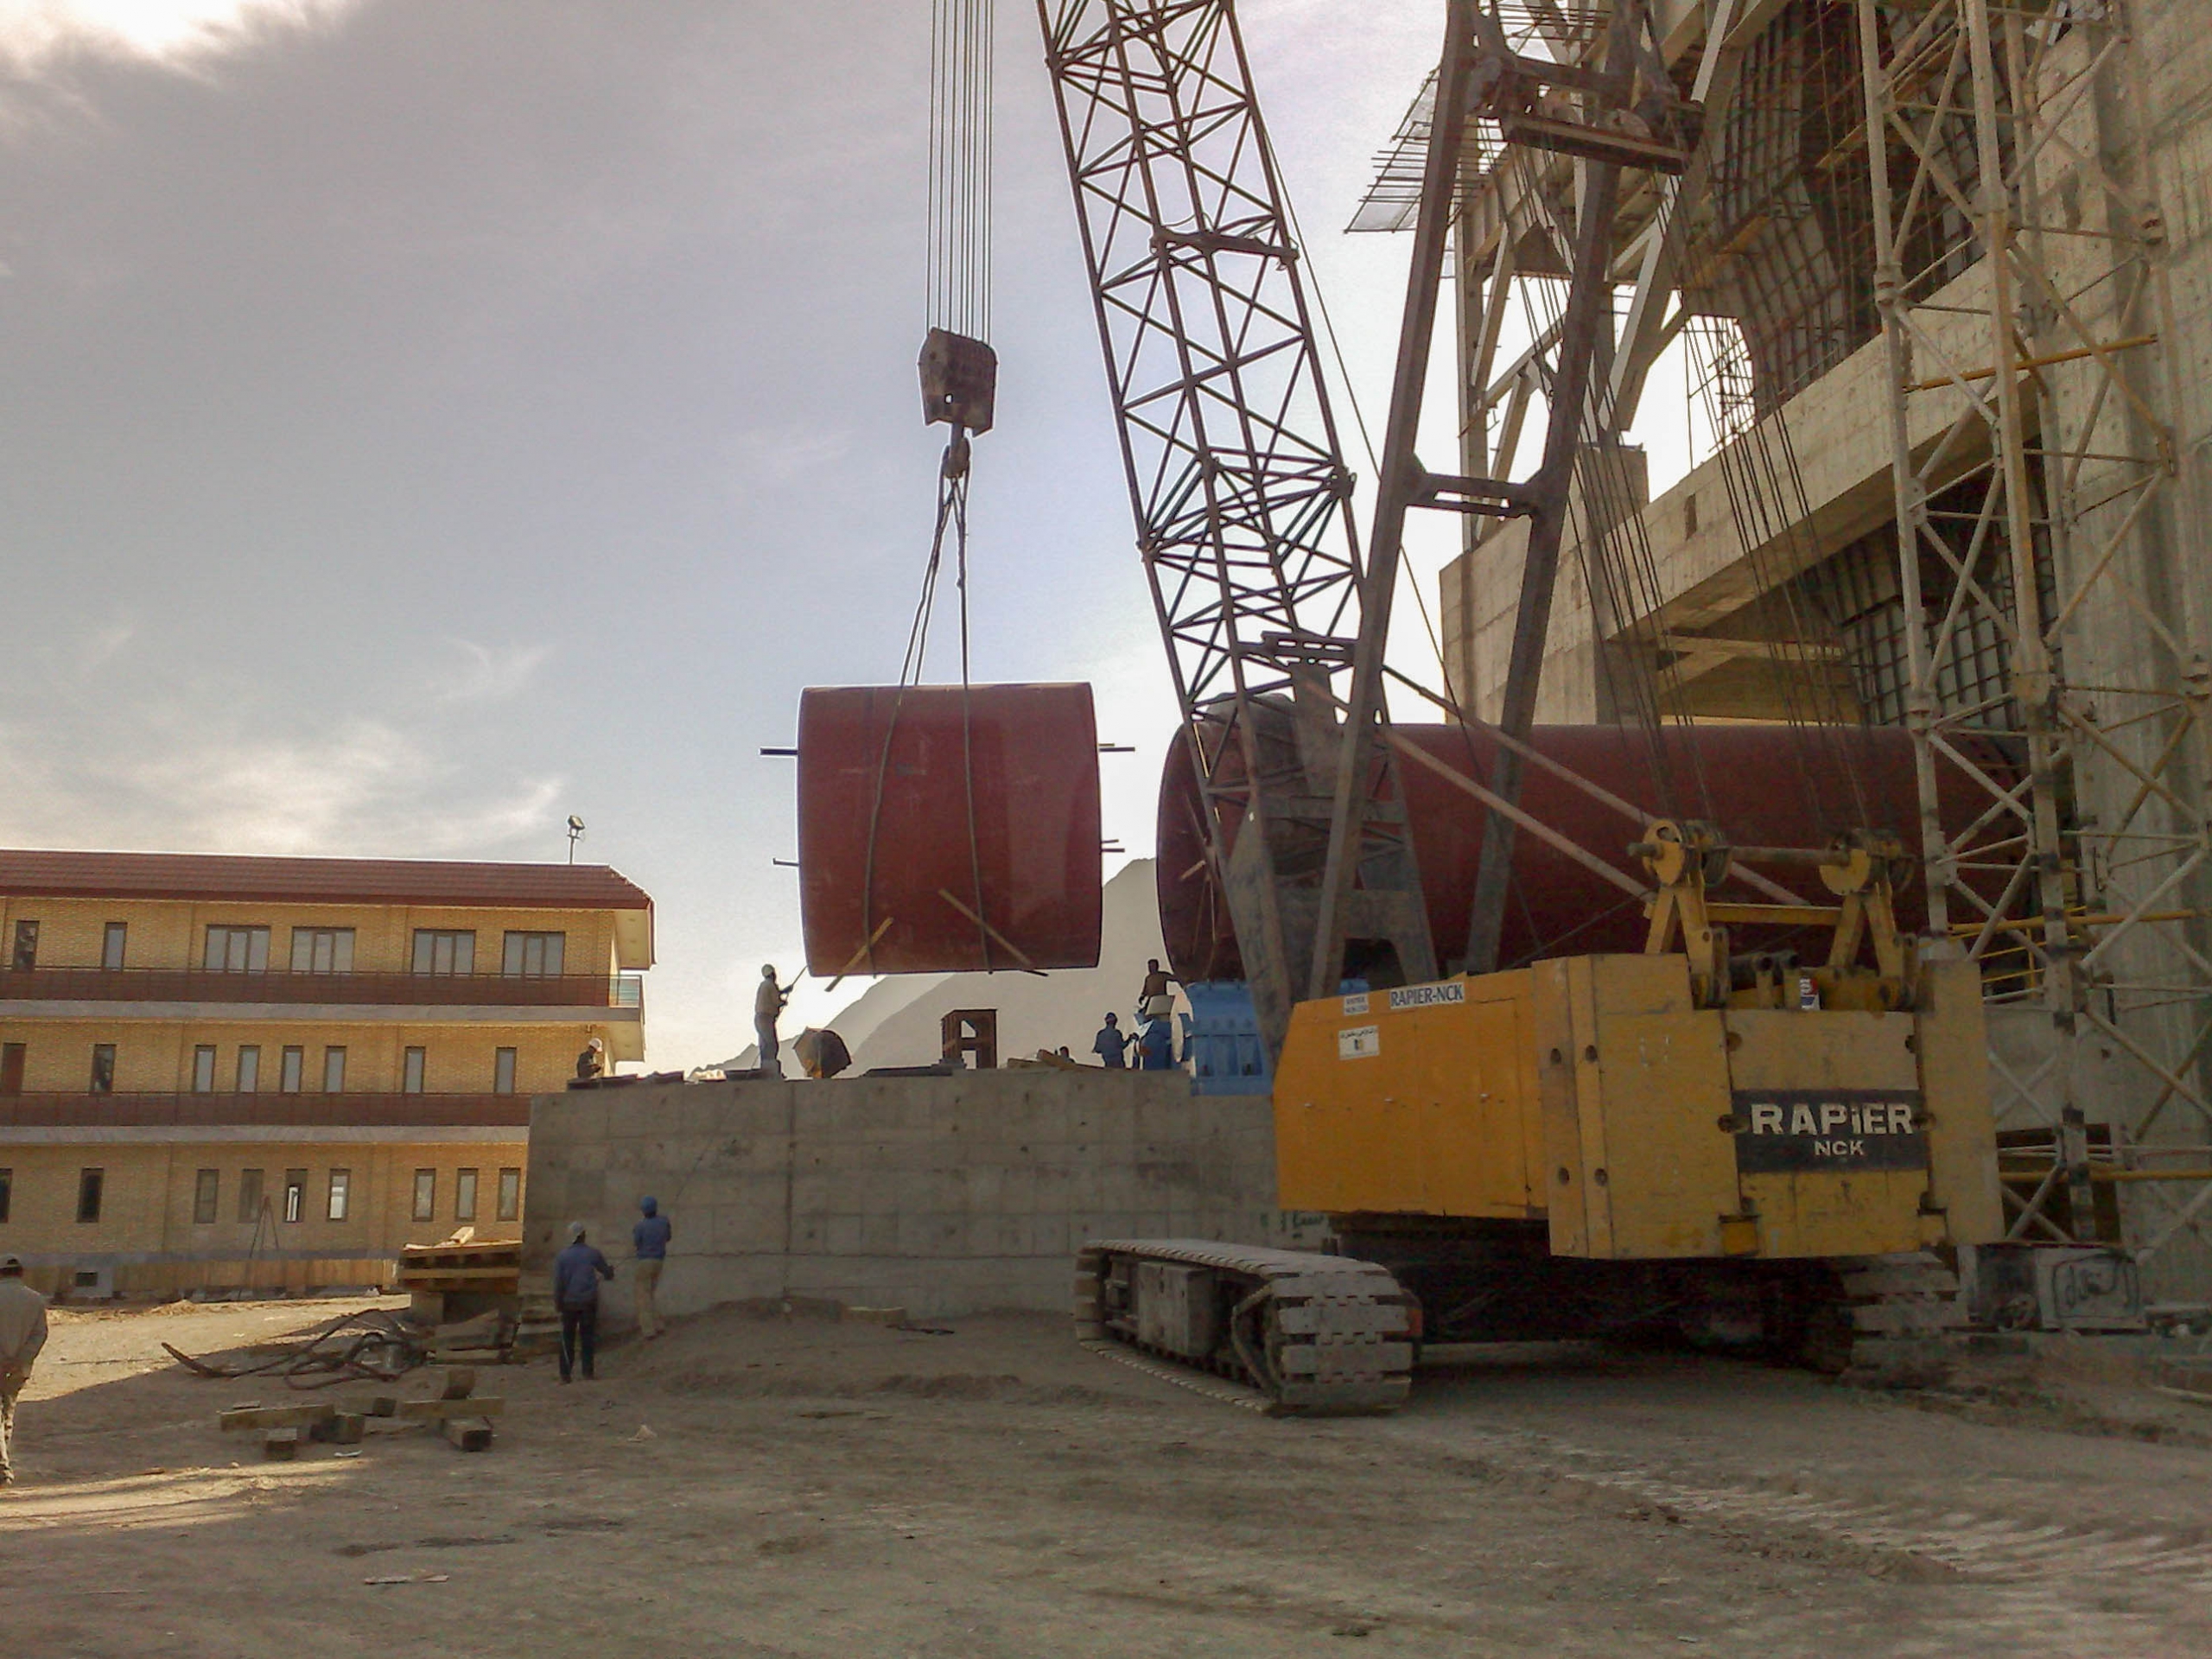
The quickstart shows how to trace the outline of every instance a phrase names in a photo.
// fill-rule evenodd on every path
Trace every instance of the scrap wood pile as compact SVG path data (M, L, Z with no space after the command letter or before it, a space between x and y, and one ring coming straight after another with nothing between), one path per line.
M519 1305L518 1313L504 1307L487 1311L469 1319L435 1325L426 1333L427 1357L430 1363L478 1364L518 1363L556 1351L560 1325L549 1293L503 1300Z
M252 1402L225 1408L218 1415L223 1432L260 1433L266 1460L293 1460L298 1457L303 1429L308 1441L357 1448L369 1437L373 1420L391 1420L391 1432L431 1427L462 1452L488 1450L493 1438L493 1418L503 1414L503 1398L474 1395L474 1372L468 1367L446 1369L435 1395L406 1400L390 1393L358 1394L336 1400L269 1406Z
M484 1293L512 1295L518 1293L522 1249L520 1241L476 1242L473 1228L464 1228L445 1242L432 1245L403 1246L394 1287L418 1294L428 1293Z

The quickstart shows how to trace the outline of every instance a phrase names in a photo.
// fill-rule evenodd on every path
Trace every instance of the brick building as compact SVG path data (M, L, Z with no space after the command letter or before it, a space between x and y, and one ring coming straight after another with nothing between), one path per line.
M607 867L0 850L0 1250L22 1256L35 1283L84 1295L378 1282L400 1244L439 1240L466 1224L489 1237L519 1236L530 1095L561 1087L589 1038L602 1038L611 1063L644 1058L640 970L652 961L651 899Z

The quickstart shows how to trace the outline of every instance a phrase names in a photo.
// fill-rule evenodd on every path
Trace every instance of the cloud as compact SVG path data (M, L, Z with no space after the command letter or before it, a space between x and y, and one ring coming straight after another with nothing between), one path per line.
M136 622L125 619L91 632L77 652L77 661L80 672L86 675L93 674L112 661L137 635Z
M437 694L441 702L461 703L500 701L513 697L528 685L537 669L551 653L550 645L488 646L455 637L448 641L466 659Z
M34 69L73 51L149 60L181 67L238 49L273 29L306 29L327 23L351 8L357 0L0 0L0 55L23 70Z
M503 787L469 787L467 768L385 721L353 716L321 731L282 735L237 721L213 726L168 707L136 721L104 721L85 741L62 727L0 726L0 841L13 845L80 846L305 855L448 856L485 853L534 835L550 836L562 779L522 779Z
M756 429L738 434L729 448L737 470L742 476L775 485L787 484L804 474L817 472L844 458L851 448L851 435L845 431L763 429Z

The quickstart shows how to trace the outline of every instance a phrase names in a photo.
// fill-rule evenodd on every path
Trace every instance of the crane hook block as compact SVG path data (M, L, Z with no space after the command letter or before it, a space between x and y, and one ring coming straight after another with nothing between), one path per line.
M975 435L988 431L992 427L997 361L994 350L984 341L932 327L926 334L918 365L925 423L946 423Z

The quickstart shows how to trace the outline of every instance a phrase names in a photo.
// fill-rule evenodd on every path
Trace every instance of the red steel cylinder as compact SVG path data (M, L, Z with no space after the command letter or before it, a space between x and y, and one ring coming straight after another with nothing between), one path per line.
M1893 831L1916 861L1919 844L1917 796L1910 734L1894 728L1820 728L1808 734L1776 726L1717 725L1670 729L1663 738L1680 816L1707 820L1736 845L1816 848L1855 826ZM1640 906L1622 892L1524 830L1516 836L1512 885L1499 960L1508 965L1546 956L1641 950L1648 924ZM1229 912L1207 861L1197 779L1182 743L1171 748L1159 799L1157 882L1165 938L1177 974L1185 979L1232 979L1243 976ZM1396 772L1404 792L1439 963L1463 957L1487 811L1479 802L1419 762L1402 757ZM1539 727L1532 744L1541 753L1630 802L1656 812L1662 796L1646 735L1628 726ZM1624 849L1639 836L1637 825L1566 781L1533 764L1524 766L1522 805L1535 818L1639 880L1649 878ZM1484 733L1452 725L1396 726L1395 731L1459 773L1485 783L1493 769L1495 745ZM1988 798L1954 768L1938 773L1940 808L1954 833L1968 824ZM1916 867L1897 901L1899 925L1915 930L1924 923L1926 901ZM1834 902L1803 870L1769 869L1765 873L1815 902ZM1762 896L1732 881L1726 894L1758 902ZM1993 753L1984 763L2005 769Z
M798 856L807 968L817 976L1095 967L1100 950L1102 871L1098 753L1091 690L1086 683L810 688L802 693L798 728Z

